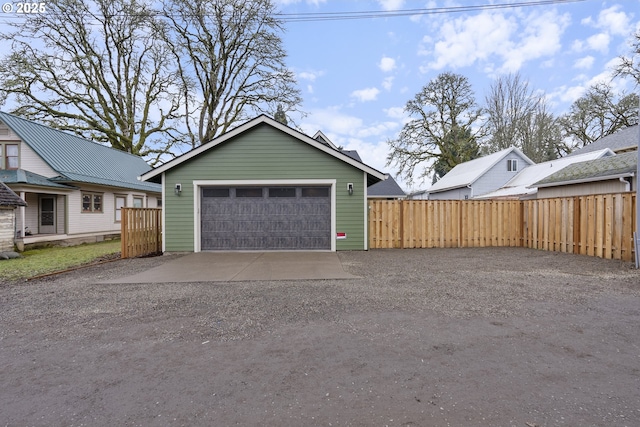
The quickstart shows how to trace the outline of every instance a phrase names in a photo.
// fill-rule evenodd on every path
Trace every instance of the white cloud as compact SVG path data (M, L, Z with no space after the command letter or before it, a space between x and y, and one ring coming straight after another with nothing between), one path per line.
M315 93L314 92L314 88L313 85L307 85L307 91L311 94Z
M389 72L393 71L396 67L396 63L395 59L388 57L383 57L378 65L379 68L384 72Z
M393 85L394 78L393 76L389 76L384 79L382 83L382 86L385 90L390 91Z
M630 32L629 30L631 26L630 22L630 18L626 13L619 11L621 7L620 5L615 5L607 9L600 11L596 25L599 28L606 30L608 33L621 36L627 36Z
M404 0L378 0L378 2L383 10L388 11L397 10L401 9L404 4Z
M561 49L561 37L569 23L569 14L560 15L553 11L531 14L518 21L514 15L487 12L468 17L446 20L440 28L440 37L433 44L429 36L425 36L419 54L433 56L432 60L425 67L421 67L422 73L431 69L456 68L469 66L479 61L483 62L500 61L499 72L514 72L519 70L525 62L553 55Z
M323 76L324 75L324 71L306 71L298 73L297 74L297 78L301 80L307 80L313 82L319 77Z
M575 62L573 66L574 68L583 69L589 69L593 66L595 59L593 56L587 56L582 58L581 58L576 61Z
M586 43L590 49L598 51L603 53L607 53L611 37L606 33L600 33L589 37L586 41Z
M373 101L377 99L377 97L380 92L380 90L374 87L375 88L369 88L353 91L350 96L357 99L361 102Z
M401 120L405 118L405 112L403 107L391 107L383 110L389 118L391 118Z

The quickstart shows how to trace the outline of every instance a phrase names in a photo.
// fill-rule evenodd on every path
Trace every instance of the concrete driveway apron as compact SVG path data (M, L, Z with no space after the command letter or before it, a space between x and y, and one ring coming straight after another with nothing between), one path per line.
M189 254L169 261L159 266L144 272L114 280L110 280L104 283L156 283L258 281L279 280L350 279L358 277L345 272L336 252L295 252L204 252Z

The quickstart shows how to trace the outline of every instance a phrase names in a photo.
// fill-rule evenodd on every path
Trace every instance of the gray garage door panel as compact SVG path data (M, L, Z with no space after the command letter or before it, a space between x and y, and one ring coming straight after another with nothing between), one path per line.
M269 197L269 190L266 186L262 191L262 197L237 197L236 188L229 188L228 197L215 197L220 193L207 188L202 189L201 206L201 250L290 250L331 249L331 207L329 187L323 187L325 195L318 197L302 197L302 187L295 187L295 197Z

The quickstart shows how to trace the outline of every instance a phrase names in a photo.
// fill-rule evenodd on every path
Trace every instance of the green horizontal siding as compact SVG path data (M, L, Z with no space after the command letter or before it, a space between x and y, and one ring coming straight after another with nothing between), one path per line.
M347 240L337 240L336 249L341 250L361 250L365 248L364 221L364 172L289 135L267 125L262 124L165 172L165 232L166 251L193 251L194 246L193 181L200 180L219 180L336 179L336 232L347 232ZM174 194L175 183L182 183L182 192L179 197ZM347 185L351 181L354 185L354 195L348 195Z

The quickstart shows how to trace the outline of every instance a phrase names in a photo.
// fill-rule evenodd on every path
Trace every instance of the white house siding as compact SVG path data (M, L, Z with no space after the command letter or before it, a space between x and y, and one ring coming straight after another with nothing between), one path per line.
M473 194L469 196L471 198L494 191L503 186L516 175L521 170L530 164L515 152L511 152L501 160L482 176L472 184L473 190ZM518 170L514 171L507 171L507 160L518 160Z
M600 181L552 187L544 187L538 188L538 199L543 198L568 197L588 195L618 193L627 191L625 184L616 179L617 180ZM635 178L631 190L634 192L638 181Z
M0 141L4 142L5 141L19 141L20 139L18 136L3 123L0 120Z
M429 193L429 200L464 200L471 197L471 189L467 187L461 187L463 188L458 188L450 190L434 193Z
M9 208L0 208L0 252L5 251L12 251L14 244L15 222L15 212L13 207Z
M69 209L69 218L68 235L87 233L105 232L109 233L113 232L116 233L120 232L121 224L115 217L115 201L116 195L127 197L126 207L132 207L135 196L143 198L143 207L157 207L157 197L155 194L149 195L143 192L112 189L96 186L89 187L82 187L82 191L76 191L69 195L68 205ZM101 193L103 196L103 209L101 213L83 213L81 195L83 191Z
M20 168L25 170L30 171L49 178L59 175L45 162L26 144L21 143L20 150Z

